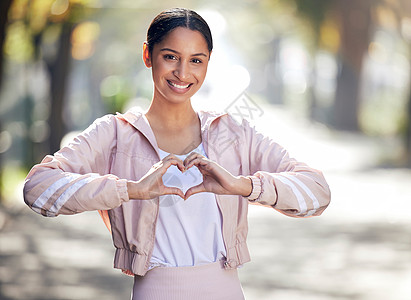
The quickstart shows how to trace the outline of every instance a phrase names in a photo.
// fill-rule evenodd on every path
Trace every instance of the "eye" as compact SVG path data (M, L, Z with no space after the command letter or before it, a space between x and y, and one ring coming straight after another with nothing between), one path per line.
M169 54L165 54L164 57L164 59L169 60L177 60L177 57L175 55Z
M192 62L196 64L199 64L203 62L199 59L195 58L191 60L193 61Z

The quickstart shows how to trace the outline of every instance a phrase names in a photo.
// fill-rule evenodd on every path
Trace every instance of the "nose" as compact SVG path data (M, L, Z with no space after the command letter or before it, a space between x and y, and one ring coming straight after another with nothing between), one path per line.
M188 79L190 77L190 73L189 66L184 62L180 62L176 68L173 73L180 81L184 81Z

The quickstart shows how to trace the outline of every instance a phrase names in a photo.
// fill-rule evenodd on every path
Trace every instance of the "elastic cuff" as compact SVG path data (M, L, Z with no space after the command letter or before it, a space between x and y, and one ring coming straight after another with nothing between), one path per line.
M126 202L130 200L129 197L127 187L127 180L123 179L118 179L120 180L116 180L117 191L122 202Z
M251 193L247 198L250 202L258 201L262 191L262 184L260 178L259 178L256 176L246 176L251 180L252 184L252 189Z

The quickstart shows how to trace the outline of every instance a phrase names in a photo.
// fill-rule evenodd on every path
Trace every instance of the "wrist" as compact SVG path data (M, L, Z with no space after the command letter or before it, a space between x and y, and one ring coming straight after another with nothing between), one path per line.
M144 199L143 195L141 192L141 188L139 187L139 183L140 182L128 180L130 181L127 181L127 191L130 199L135 199L140 200Z
M239 191L236 193L241 196L246 197L251 194L252 190L252 183L248 177L244 176L239 176L237 177L238 181L238 188L235 190Z

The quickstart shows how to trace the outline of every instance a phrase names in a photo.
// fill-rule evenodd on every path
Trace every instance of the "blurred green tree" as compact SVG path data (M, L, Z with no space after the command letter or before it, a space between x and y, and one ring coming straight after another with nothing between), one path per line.
M337 85L333 109L330 123L338 129L355 131L359 129L358 120L359 102L360 80L362 68L363 57L368 47L372 25L371 12L371 8L379 1L364 0L360 1L354 0L316 0L312 1L298 0L294 0L297 6L298 12L306 18L311 25L314 39L313 44L314 48L312 52L315 53L320 45L321 31L327 18L327 14L331 14L335 21L338 27L338 38L339 42L338 57L340 68L337 79ZM315 116L315 110L317 109L315 92L311 91L311 116ZM316 74L314 69L312 80L315 82Z
M411 66L411 6L411 2L407 0L399 0L399 2L396 11L395 9L398 21L397 23L400 31L403 38L408 44L409 53L408 58ZM408 89L408 95L407 114L403 131L405 144L405 162L409 168L411 165L411 68L410 66L410 71Z
M361 80L361 74L363 66L363 59L368 47L370 40L372 25L371 10L373 5L377 5L378 1L366 0L359 1L355 0L336 0L335 11L338 12L339 19L341 40L339 54L340 68L337 80L337 86L333 114L333 124L336 128L346 130L359 130L359 104Z
M38 120L34 120L33 108L35 107L34 98L31 90L27 88L29 85L25 78L19 78L26 87L26 94L20 96L19 105L23 114L24 130L24 138L20 141L23 153L22 158L23 166L29 168L47 153L52 153L60 148L60 142L66 131L62 116L63 112L63 102L66 94L67 80L70 66L72 45L71 39L73 30L78 23L91 14L90 4L94 0L2 0L0 8L0 36L1 50L0 63L7 59L11 66L24 70L24 74L36 74L36 69L40 65L44 65L49 82L48 105L50 109L40 128ZM39 129L45 138L39 142ZM4 189L0 181L0 194ZM44 127L47 116L48 127ZM0 165L0 173L5 168ZM1 173L0 178L4 178Z
M327 18L327 13L329 12L332 1L322 0L305 1L303 0L295 0L298 12L304 19L308 21L312 31L312 35L313 39L311 41L310 53L313 59L314 59L317 52L321 45L321 31ZM318 111L321 109L318 106L318 101L315 89L317 78L317 70L315 62L312 67L309 90L309 115L312 120L327 121L323 120L319 117L320 113Z
M46 64L50 82L50 115L48 121L51 131L47 142L49 154L57 151L60 147L60 142L66 131L62 116L63 110L63 104L67 87L67 80L70 66L72 45L71 40L73 30L78 23L91 13L87 5L93 0L15 0L9 9L9 23L7 27L6 42L6 53L9 59L22 63L31 64L42 59ZM26 126L30 129L31 121L28 117ZM32 165L33 161L27 161L26 165Z
M6 27L8 20L8 13L12 3L12 0L2 0L0 3L0 49L3 49L3 47L5 39ZM0 51L0 89L1 87L3 71L3 51Z
M9 9L12 3L12 0L2 0L0 3L0 88L1 90L3 71L3 62L4 56L2 51L5 39L5 31L8 20L8 15ZM0 154L0 189L1 191L2 184L2 180L3 176L2 172L2 154ZM2 131L2 124L0 119L0 134ZM2 201L2 195L0 192L0 204Z

